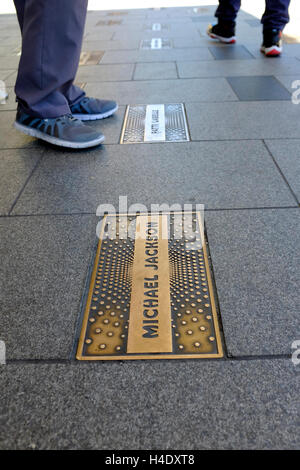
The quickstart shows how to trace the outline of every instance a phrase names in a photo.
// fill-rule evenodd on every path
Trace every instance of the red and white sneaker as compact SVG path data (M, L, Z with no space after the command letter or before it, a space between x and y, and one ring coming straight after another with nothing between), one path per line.
M235 31L235 25L234 21L229 23L219 23L215 25L209 25L207 31L208 36L219 41L223 43L229 44L233 44L236 42Z
M269 30L264 30L263 33L263 42L260 50L263 53L268 57L275 57L280 55L282 51L282 42L281 38L282 34L282 31L277 29L271 29Z

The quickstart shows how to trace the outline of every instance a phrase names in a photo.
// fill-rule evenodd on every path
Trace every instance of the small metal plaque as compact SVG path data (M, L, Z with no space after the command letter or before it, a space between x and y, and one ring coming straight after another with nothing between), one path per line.
M109 12L108 11L107 16L117 16L128 15L128 12L122 11L115 11L111 12Z
M152 26L152 30L155 31L161 31L162 27L161 29L161 24L159 23L154 23Z
M86 85L86 82L79 82L81 83L76 83L76 84L79 88L84 89Z
M108 26L119 25L123 22L120 20L111 20L105 21L101 20L97 22L96 26Z
M209 9L205 7L195 7L194 9L193 7L193 12L196 14L201 14L209 12Z
M182 142L190 140L184 106L181 102L177 104L135 105L129 105L126 110L120 143L123 144L142 143L165 142Z
M149 50L153 50L168 49L172 48L172 43L170 39L158 38L154 38L150 39L142 40L140 45L140 49Z
M144 26L144 29L148 31L156 31L156 32L164 30L168 30L168 25L159 23L152 23L154 24Z
M85 51L81 52L79 65L81 66L86 65L98 65L104 54L104 51L98 51L84 52Z
M223 356L222 347L203 225L201 212L175 212L168 213L121 215L106 215L102 220L100 231L100 238L94 264L77 353L78 360L172 359L219 358Z

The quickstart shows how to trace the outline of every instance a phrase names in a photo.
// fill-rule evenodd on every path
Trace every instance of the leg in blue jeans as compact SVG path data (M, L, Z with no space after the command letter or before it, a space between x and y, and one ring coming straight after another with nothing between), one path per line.
M266 0L266 4L265 11L263 15L261 20L264 29L278 29L283 30L284 26L289 22L288 7L289 9L290 0ZM219 0L219 5L214 15L220 20L218 21L234 22L236 18L238 12L241 6L241 0Z
M238 12L241 6L241 0L219 0L219 5L215 13L215 15L218 19L218 20L222 22L234 22L236 18Z
M81 89L73 85L78 66L80 54L87 8L87 0L14 0L16 8L22 36L22 50L15 90L19 102L23 110L31 115L43 118L53 118L70 113L70 105L80 100L85 94Z
M290 0L266 0L266 8L261 20L264 30L269 29L278 29L283 30L284 26L289 22L289 16L288 11Z

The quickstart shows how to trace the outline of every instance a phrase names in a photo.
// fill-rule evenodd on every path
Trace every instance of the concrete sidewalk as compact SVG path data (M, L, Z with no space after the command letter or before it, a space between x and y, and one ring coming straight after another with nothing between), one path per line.
M199 9L183 8L88 12L83 51L102 51L100 64L80 65L76 81L92 96L116 99L120 104L117 116L90 124L106 135L106 145L86 152L70 152L49 147L14 130L15 104L13 90L19 56L20 40L16 16L0 15L0 78L8 86L9 100L0 106L0 190L1 308L0 339L6 343L7 364L0 366L0 449L294 449L299 448L299 366L292 363L292 343L300 339L299 317L300 183L300 105L292 103L293 83L300 78L300 44L285 44L281 59L268 59L260 54L261 31L259 22L249 14L240 11L236 46L225 46L212 42L205 34L207 24L213 21L214 6L203 6ZM206 205L205 220L223 330L224 358L213 360L140 361L83 363L75 360L82 306L96 244L97 206L104 203L118 206L120 195L128 195L128 204L196 203ZM185 103L191 142L120 145L120 136L127 104ZM141 50L140 41L155 37L171 39L171 48L163 50ZM161 23L163 31L151 31L153 23Z

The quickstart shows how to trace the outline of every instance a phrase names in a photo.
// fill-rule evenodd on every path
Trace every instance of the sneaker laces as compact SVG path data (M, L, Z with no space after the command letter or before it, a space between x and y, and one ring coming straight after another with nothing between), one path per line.
M68 121L72 121L73 123L82 124L82 121L75 117L70 113L66 114L57 118L56 117L56 122L62 122L62 124L65 124L67 120Z

